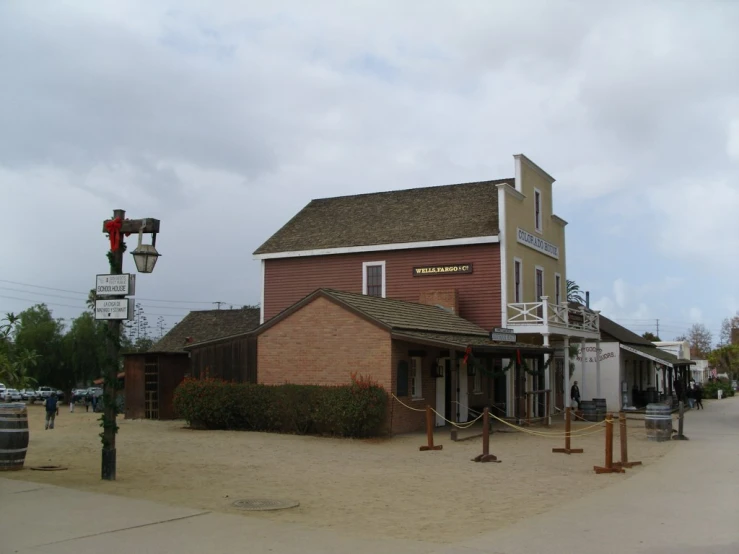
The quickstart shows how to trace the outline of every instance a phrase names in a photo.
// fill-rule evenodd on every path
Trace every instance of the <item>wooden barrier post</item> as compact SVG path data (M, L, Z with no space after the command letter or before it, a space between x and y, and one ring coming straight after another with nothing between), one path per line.
M679 405L679 415L678 434L671 437L674 440L690 440L683 434L684 424L684 402L680 400Z
M482 437L483 449L483 453L473 458L473 461L478 462L493 462L500 463L497 457L489 453L489 439L490 429L489 408L485 407L483 411L483 432Z
M621 453L621 460L613 465L624 468L630 468L634 466L643 464L639 461L629 462L628 458L627 435L627 429L626 416L624 412L619 412L619 429Z
M582 453L585 451L581 448L573 449L571 447L571 408L566 406L565 411L565 448L553 448L552 451L554 453L558 453L573 454Z
M611 473L625 473L624 469L616 464L613 463L613 419L612 414L608 413L605 422L606 423L605 434L605 465L602 467L598 466L594 466L594 470L596 474Z
M419 447L420 452L421 451L442 450L444 446L440 445L434 446L434 427L433 412L430 406L426 406L426 421L427 441L427 445Z

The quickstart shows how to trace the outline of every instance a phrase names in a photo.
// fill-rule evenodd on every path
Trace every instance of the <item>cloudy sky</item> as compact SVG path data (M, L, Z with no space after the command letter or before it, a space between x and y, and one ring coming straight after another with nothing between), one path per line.
M662 337L669 340L695 322L703 322L717 335L721 320L739 308L739 3L727 1L612 2L558 1L274 1L7 1L0 3L0 312L18 311L43 300L62 318L75 317L97 273L106 273L106 241L100 226L114 208L125 208L130 218L157 217L163 222L157 245L163 254L155 273L139 277L137 297L152 321L162 316L170 326L191 309L210 309L217 300L233 306L259 302L259 266L251 252L312 198L513 176L513 154L523 152L555 177L555 211L570 222L567 233L568 276L591 292L593 306L637 331L653 330L658 317Z

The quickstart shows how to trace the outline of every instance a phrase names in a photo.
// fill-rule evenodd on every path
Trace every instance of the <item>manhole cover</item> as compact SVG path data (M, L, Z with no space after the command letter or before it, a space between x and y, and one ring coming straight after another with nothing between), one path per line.
M259 511L276 510L292 508L299 506L299 502L290 500L258 499L245 499L243 500L238 500L233 503L234 507L244 510L253 511Z
M41 466L31 466L30 468L31 470L42 471L60 471L65 470L68 468L67 467L55 465L45 465Z

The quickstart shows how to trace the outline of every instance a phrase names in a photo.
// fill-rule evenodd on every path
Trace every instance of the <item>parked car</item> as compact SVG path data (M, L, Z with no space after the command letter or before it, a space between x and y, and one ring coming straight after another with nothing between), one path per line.
M736 380L732 380L731 385L731 386L734 391L739 391L739 382Z
M29 402L34 403L37 398L37 395L35 391L31 389L26 389L22 391L21 390L22 399L25 401Z
M4 397L5 402L19 402L23 400L21 393L15 389L6 389Z
M57 391L51 387L49 387L43 386L38 388L36 392L38 398L41 399L45 399L49 397L50 397L53 392Z
M4 398L6 387L3 383L0 383L0 398Z

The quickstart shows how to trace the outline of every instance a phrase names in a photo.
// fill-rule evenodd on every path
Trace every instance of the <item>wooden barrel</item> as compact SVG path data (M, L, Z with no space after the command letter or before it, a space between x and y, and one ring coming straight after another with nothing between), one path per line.
M583 419L591 422L595 422L597 416L595 403L592 401L581 401L579 407L583 414Z
M0 404L0 471L19 470L23 468L29 441L28 419L26 406L22 403L11 403L9 404Z
M668 404L655 403L648 404L645 417L645 427L648 440L659 442L671 440L672 432L672 423L671 408Z
M600 421L605 421L607 405L606 399L598 398L594 398L593 401L595 408L596 417L595 421L602 422Z

